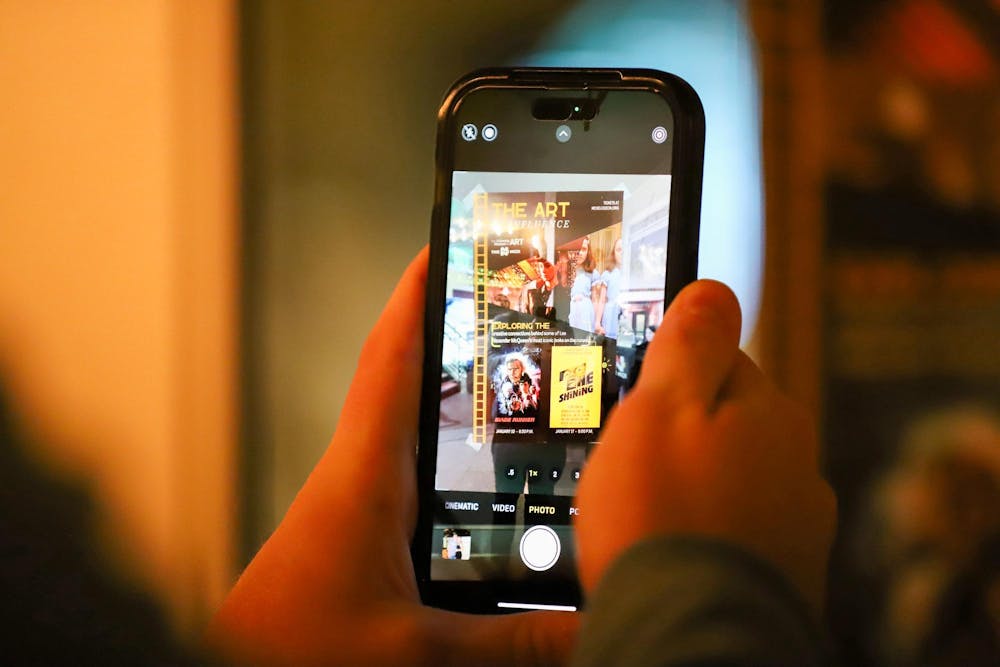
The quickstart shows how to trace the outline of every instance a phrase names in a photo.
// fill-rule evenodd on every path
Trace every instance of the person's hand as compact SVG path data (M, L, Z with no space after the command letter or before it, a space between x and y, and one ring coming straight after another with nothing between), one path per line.
M568 659L578 620L577 615L555 612L476 617L421 606L408 548L416 520L415 456L422 361L422 334L427 255L426 249L412 262L364 346L359 366L343 408L341 422L328 448L277 529L255 557L218 612L207 634L208 646L227 664L278 665L390 665L560 665Z
M722 283L700 281L687 287L673 302L648 349L636 387L613 412L582 477L577 495L580 514L576 523L580 574L585 590L592 591L609 565L630 546L648 537L670 534L704 536L730 542L768 561L784 573L814 605L820 605L835 516L833 493L819 475L817 439L807 415L775 389L739 347L741 316L735 296Z

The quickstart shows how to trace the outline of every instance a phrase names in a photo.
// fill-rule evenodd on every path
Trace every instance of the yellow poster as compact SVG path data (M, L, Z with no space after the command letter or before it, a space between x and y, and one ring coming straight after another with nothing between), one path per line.
M586 346L556 345L552 347L551 359L550 428L599 428L601 411L601 376L602 350L601 346Z

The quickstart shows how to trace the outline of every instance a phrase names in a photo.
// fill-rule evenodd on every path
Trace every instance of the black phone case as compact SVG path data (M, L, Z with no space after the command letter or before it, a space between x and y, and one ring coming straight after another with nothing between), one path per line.
M656 92L668 102L674 116L674 130L665 293L666 306L684 286L697 278L698 241L705 131L704 113L698 96L687 82L672 74L650 69L500 68L476 70L455 82L445 96L438 113L435 167L435 201L432 217L424 331L425 344L417 464L419 504L417 527L410 548L421 598L426 605L475 613L503 613L496 605L499 600L580 607L583 599L578 585L528 583L512 581L430 581L430 559L438 427L440 406L440 364L443 342L447 253L454 149L457 139L453 114L464 95L481 88L596 90L635 90Z

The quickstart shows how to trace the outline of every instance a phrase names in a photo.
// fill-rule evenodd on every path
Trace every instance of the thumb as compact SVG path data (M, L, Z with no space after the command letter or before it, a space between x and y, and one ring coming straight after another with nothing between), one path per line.
M667 399L674 405L691 402L710 407L714 405L737 360L741 325L741 315L738 301L730 289L722 283L709 280L700 280L685 287L669 307L645 357L638 387L663 390Z

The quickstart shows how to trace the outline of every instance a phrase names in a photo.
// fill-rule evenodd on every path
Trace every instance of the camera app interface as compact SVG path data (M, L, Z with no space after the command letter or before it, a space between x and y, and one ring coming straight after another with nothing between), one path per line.
M609 411L635 381L649 340L664 314L670 175L509 173L456 171L453 175L441 381L441 393L431 578L437 580L574 579L572 520L578 511L573 499L579 478Z

